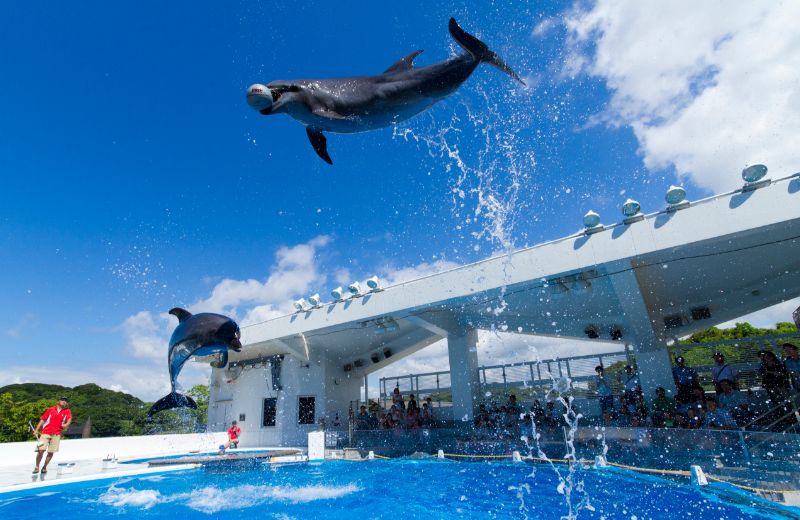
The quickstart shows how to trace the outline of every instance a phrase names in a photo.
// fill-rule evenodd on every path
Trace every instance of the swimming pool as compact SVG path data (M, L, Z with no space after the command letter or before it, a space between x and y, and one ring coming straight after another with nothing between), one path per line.
M361 462L336 461L234 472L195 470L56 486L48 489L0 495L0 516L7 518L39 518L53 516L85 519L106 518L112 515L135 515L140 518L207 518L233 514L241 518L419 518L432 519L479 518L558 518L568 516L567 494L574 506L586 500L577 518L623 518L627 519L664 518L718 519L723 518L783 518L791 516L791 510L719 485L713 494L657 478L646 477L615 469L577 471L574 487L559 491L559 479L551 466L499 462L479 463L426 460L394 460ZM566 466L558 469L566 476Z

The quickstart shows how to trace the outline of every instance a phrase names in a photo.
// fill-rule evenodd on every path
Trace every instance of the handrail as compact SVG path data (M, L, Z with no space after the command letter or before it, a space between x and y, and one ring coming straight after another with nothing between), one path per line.
M779 409L789 405L793 409L785 415L760 429L766 430L788 417L789 415L797 413L798 401L800 401L799 396L790 396L788 400L780 403L753 419L741 427L744 430L746 430L775 412ZM798 418L798 422L800 422L800 418Z

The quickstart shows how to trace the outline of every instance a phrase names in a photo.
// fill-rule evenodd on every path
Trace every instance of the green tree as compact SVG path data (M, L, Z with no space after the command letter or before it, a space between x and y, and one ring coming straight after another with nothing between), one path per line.
M15 401L10 393L2 393L0 396L0 442L14 442L32 440L33 438L30 431L29 422L35 426L46 409L55 403L47 400L40 400L29 402L23 402Z

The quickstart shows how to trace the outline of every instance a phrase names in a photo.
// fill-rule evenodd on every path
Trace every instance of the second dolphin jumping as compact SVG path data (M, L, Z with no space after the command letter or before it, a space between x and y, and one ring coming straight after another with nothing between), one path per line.
M438 63L420 68L414 67L413 61L422 51L415 51L396 62L380 75L311 80L273 81L266 85L256 84L247 89L247 102L263 115L285 113L305 126L309 140L319 157L332 165L324 132L351 133L368 131L396 124L413 117L454 92L473 72L481 62L493 65L524 85L519 76L483 42L465 31L451 18L449 22L450 35L468 52Z

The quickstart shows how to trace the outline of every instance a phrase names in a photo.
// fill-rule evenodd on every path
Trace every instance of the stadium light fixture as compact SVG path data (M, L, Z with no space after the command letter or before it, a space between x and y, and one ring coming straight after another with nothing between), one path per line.
M627 225L641 220L645 217L641 212L641 207L639 203L635 199L628 198L622 207L622 214L626 217L622 222Z
M337 301L341 301L343 298L343 290L341 286L338 287L331 291L331 295L334 300Z
M308 301L312 307L319 307L321 303L321 299L319 294L315 293L314 295L309 296Z
M306 308L307 303L305 299L304 298L300 298L294 302L294 306L297 312L301 312L305 310Z
M746 167L742 172L742 178L745 182L742 191L745 192L752 191L770 184L770 179L765 177L768 171L768 167L760 163Z
M600 222L600 215L591 210L584 215L583 219L583 223L585 228L584 233L588 235L604 230L604 226Z
M375 276L372 276L372 277L366 280L366 283L371 292L376 292L381 290L379 277Z
M361 295L361 287L358 281L351 283L348 287L348 291L349 291L352 297L357 297Z
M665 199L668 204L667 211L672 212L689 207L689 202L685 200L686 198L686 190L681 186L671 185L667 192L666 191Z

